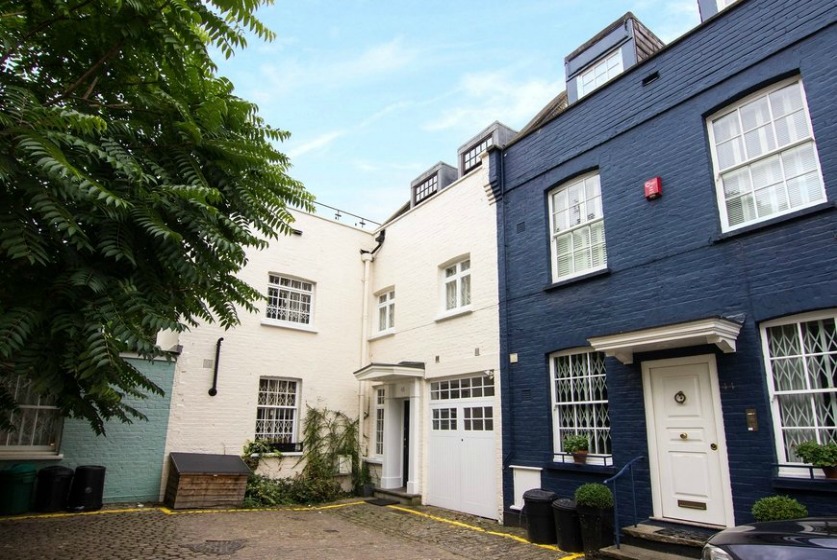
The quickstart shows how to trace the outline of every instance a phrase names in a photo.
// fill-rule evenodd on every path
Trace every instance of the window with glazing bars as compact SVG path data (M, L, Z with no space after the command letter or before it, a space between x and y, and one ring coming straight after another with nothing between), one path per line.
M378 332L390 330L394 328L395 305L395 290L390 290L378 296Z
M295 443L296 439L299 410L299 382L294 380L270 377L260 377L255 434L255 439L261 439L276 443Z
M475 146L463 153L463 172L466 173L480 165L481 161L480 154L493 145L493 138L490 136L478 142Z
M6 390L19 408L11 414L10 420L15 429L7 431L0 429L0 455L5 451L28 451L57 453L61 428L61 414L53 399L45 397L35 392L31 381L21 376L17 376L7 380L0 380Z
M565 436L579 434L588 436L590 454L611 455L610 425L604 353L598 352L558 353L551 357L554 439L554 448L556 453L562 452L562 441Z
M481 375L467 378L441 381L436 381L431 383L431 400L435 401L466 398L472 398L493 397L495 393L494 378Z
M414 203L416 204L436 193L438 188L438 175L435 174L414 187Z
M607 260L600 180L598 173L575 179L550 192L549 199L550 212L552 268L554 282L589 272L606 268Z
M269 275L268 296L266 315L267 319L310 325L312 321L312 304L314 287L313 283L303 280L273 274Z
M471 286L470 263L470 259L466 259L451 265L444 268L445 310L448 311L468 306L471 304Z
M375 439L375 454L379 456L383 455L384 449L384 417L385 389L381 388L376 390L376 405L375 410L376 416Z
M754 94L708 118L707 123L715 175L716 190L723 231L729 231L827 201L802 81L797 78L777 84Z
M802 319L788 319L770 322L761 330L767 361L768 383L772 397L774 426L779 462L798 463L804 462L795 454L795 446L802 442L811 440L821 443L837 443L837 329L835 325L837 310L807 316Z

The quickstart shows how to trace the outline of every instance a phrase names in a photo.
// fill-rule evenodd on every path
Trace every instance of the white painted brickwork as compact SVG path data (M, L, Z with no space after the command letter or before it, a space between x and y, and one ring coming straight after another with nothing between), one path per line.
M226 332L218 326L202 326L182 335L180 341L183 351L177 362L166 451L207 453L240 454L245 442L254 438L259 376L278 376L301 380L302 411L308 405L342 411L353 418L357 416L358 384L351 373L360 367L363 266L359 250L375 247L371 233L301 212L293 212L297 220L293 225L302 235L282 236L267 249L250 255L250 261L240 276L265 294L269 273L282 273L315 282L313 332L262 324L265 303L260 303L260 314L242 314L240 326ZM207 394L212 385L216 343L223 336L218 373L217 396ZM291 474L295 458L286 458L280 473ZM275 473L276 466L267 465Z

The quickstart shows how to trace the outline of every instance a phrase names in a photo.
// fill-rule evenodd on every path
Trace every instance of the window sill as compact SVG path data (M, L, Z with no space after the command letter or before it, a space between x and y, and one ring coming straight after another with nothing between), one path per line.
M389 329L391 330L382 331L368 337L367 341L373 341L382 339L394 336L397 332L393 329Z
M63 460L64 458L63 454L59 453L29 452L24 451L18 452L4 452L0 451L0 461L52 461Z
M815 479L805 478L793 478L792 477L774 477L772 481L772 485L774 489L789 490L805 491L823 493L830 493L837 494L837 479L831 479L819 478Z
M607 267L599 269L586 273L555 282L546 286L543 291L549 291L561 288L568 285L603 276L609 275L612 271Z
M837 204L831 201L827 201L816 205L760 222L729 231L718 234L710 239L711 244L720 243L740 236L745 235L781 224L810 216L816 214L834 210Z
M382 465L383 463L383 458L379 456L373 456L371 457L366 457L362 460L366 463L377 465Z
M614 466L610 465L590 464L591 463L582 464L578 464L571 462L556 462L552 461L545 464L544 469L551 471L556 471L573 472L594 474L609 475L615 474L617 470Z
M442 322L451 319L470 314L473 312L470 306L459 308L448 311L443 314L436 317L434 322Z
M274 327L312 333L318 333L318 330L312 326L273 320L269 319L261 319L261 325L270 327Z

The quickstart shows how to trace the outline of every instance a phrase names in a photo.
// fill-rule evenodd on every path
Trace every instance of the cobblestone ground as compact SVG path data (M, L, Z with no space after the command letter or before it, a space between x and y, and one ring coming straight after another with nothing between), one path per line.
M540 560L578 557L524 542L525 531L500 526L493 522L434 508L401 506L381 507L359 502L328 509L244 511L202 511L169 513L157 508L134 510L111 509L87 514L0 518L0 560L140 560L197 559L234 560L301 559L350 560L373 559L402 560L426 559L451 560Z

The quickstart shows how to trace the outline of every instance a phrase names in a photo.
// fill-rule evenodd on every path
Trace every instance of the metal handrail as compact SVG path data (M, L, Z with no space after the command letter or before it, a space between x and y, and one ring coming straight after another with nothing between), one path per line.
M633 516L634 526L636 527L638 523L637 514L637 504L634 480L634 472L633 465L645 458L643 456L639 456L627 462L613 477L604 480L605 485L612 483L612 489L614 500L613 524L614 536L614 542L617 548L620 549L620 533L618 509L618 501L616 489L616 484L617 480L624 476L626 472L630 472L631 480L631 489L633 505Z

